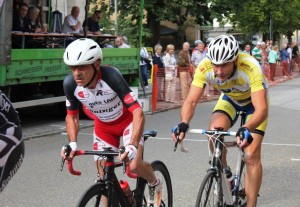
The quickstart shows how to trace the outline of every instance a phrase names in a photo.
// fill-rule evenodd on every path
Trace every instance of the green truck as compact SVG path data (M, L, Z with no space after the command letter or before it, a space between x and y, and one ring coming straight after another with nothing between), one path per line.
M12 35L13 1L0 1L0 84L0 90L6 93L16 108L22 108L54 103L57 103L65 101L62 84L64 78L70 71L63 61L63 55L65 48L57 48L29 49L25 48L21 49L12 49ZM108 64L117 67L121 72L131 87L132 86L137 86L139 81L139 63L140 57L138 48L121 49L113 48L103 48L103 53L104 57L103 64Z

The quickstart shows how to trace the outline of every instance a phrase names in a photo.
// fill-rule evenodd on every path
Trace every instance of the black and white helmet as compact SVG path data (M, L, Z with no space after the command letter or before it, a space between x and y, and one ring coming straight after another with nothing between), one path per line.
M235 38L231 35L220 35L212 40L208 46L208 50L207 57L211 60L213 64L217 64L217 65L225 63L234 61L237 57L239 50L239 45Z
M74 41L70 44L69 44L64 53L64 60L65 64L70 66L85 65L92 64L97 60L103 60L103 56L102 51L99 45L94 40L86 38L81 38Z

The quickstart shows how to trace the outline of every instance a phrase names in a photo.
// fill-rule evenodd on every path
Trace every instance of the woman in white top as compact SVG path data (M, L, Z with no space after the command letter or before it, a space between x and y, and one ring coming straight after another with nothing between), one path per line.
M176 82L177 70L177 62L174 53L174 49L175 49L174 45L170 44L166 46L166 54L163 58L163 60L165 68L165 72L166 88L166 102L172 102L174 103L176 99L175 98L176 94L175 93Z

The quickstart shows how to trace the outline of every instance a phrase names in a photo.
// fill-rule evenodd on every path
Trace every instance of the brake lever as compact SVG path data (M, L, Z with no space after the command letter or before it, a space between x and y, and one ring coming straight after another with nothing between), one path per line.
M176 140L174 148L174 152L176 152L179 140L179 136L177 134L176 136Z
M72 149L71 149L70 145L66 145L64 146L65 152L64 154L66 157L70 155ZM64 166L65 160L67 159L63 158L62 159L60 169L60 171L62 171Z
M125 160L122 160L123 172L124 175L126 172L126 164ZM122 145L119 149L119 154L123 154L125 151L125 147L123 146Z
M60 169L60 171L62 171L64 166L65 160L66 159L62 158Z

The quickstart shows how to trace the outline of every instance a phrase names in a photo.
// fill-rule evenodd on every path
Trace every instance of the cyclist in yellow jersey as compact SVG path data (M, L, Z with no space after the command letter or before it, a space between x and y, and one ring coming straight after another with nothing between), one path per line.
M258 62L252 56L243 53L239 53L239 47L238 43L233 36L222 35L217 37L209 43L207 57L198 66L188 95L182 107L181 114L181 123L173 129L172 139L176 142L176 137L175 132L180 130L179 141L183 140L192 118L199 99L203 95L205 86L209 84L222 92L212 114L209 129L223 128L225 131L234 125L238 117L237 111L246 111L246 122L237 132L237 142L240 148L245 148L246 166L246 175L245 184L247 199L247 207L255 206L256 201L262 180L261 146L267 125L268 112L269 108L268 101L268 86L267 81ZM222 162L225 167L227 166L226 157L226 152ZM230 174L229 168L225 168L226 175Z

